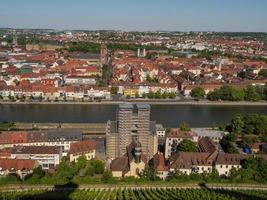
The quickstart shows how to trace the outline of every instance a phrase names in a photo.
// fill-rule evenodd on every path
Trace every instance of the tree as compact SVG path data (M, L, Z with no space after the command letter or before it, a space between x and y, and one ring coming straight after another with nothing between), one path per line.
M115 181L115 180L111 172L106 170L105 172L104 170L104 174L103 172L101 179L103 183L114 183Z
M230 85L225 85L220 88L208 93L207 98L212 101L222 100L229 101L239 101L244 100L244 96L245 96L244 90L236 87L234 87Z
M267 69L261 69L258 75L265 77L267 77Z
M154 94L154 98L156 99L160 99L161 97L161 93L162 92L158 91Z
M246 87L244 91L245 91L245 100L248 101L259 101L261 98L260 94L257 93L256 87L255 87L251 85L250 85Z
M190 93L190 96L194 98L200 100L198 99L203 99L205 95L205 90L201 87L196 87L192 89Z
M139 98L139 93L137 91L135 94L135 98Z
M160 179L157 175L157 174L156 170L152 167L146 167L143 172L142 177L143 178L146 180L151 181L155 181Z
M177 96L175 92L170 92L168 95L169 98L171 99L175 99L176 95Z
M182 131L191 131L191 129L188 124L183 122L182 124L181 122L179 129Z
M187 152L198 152L198 148L196 144L192 141L187 139L184 139L178 146L178 151Z
M98 174L103 174L105 168L104 163L100 160L92 160L91 162L92 166L94 166L95 173Z
M147 97L150 99L153 99L154 97L154 93L152 91L149 91L148 95L147 93Z
M231 131L235 133L241 133L243 130L244 124L243 117L240 115L238 115L234 117L231 121L231 129L232 129Z
M111 94L112 94L116 95L118 92L119 88L115 86L111 87Z

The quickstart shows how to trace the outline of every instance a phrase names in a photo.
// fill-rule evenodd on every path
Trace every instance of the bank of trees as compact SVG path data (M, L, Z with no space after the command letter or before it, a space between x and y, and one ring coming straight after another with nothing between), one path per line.
M250 85L244 88L241 88L229 85L224 85L226 86L222 86L220 89L216 89L213 91L208 93L207 95L207 99L213 101L223 100L226 101L252 101L267 100L267 85L263 86L254 86Z
M195 89L194 87L190 93L190 96L198 100L203 99L205 96L205 90L201 87L195 87Z
M171 93L165 92L161 93L160 91L154 92L150 91L149 93L145 94L142 95L143 98L147 98L146 97L150 99L168 99L166 98L172 99L176 99L174 98L178 95L174 92L169 92Z
M96 43L84 42L76 42L74 43L70 46L68 50L71 52L78 51L82 52L86 53L84 52L96 53L100 53L100 44Z
M253 144L259 142L267 142L267 116L265 115L249 114L245 115L237 115L231 120L230 124L225 127L226 130L230 133L224 137L221 142L221 145L225 152L230 153L237 153L238 151L237 147L242 148L249 147ZM237 138L239 138L242 140L237 141Z

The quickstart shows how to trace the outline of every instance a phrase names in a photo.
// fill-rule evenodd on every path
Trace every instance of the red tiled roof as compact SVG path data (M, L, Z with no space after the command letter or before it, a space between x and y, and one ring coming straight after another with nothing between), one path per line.
M70 148L70 154L83 153L93 150L97 149L96 148L96 142L93 140L86 140L82 141L73 143L71 143Z
M3 170L9 170L13 168L15 170L21 170L25 169L30 170L34 169L37 165L37 161L33 160L21 159L0 159L0 166L2 169Z

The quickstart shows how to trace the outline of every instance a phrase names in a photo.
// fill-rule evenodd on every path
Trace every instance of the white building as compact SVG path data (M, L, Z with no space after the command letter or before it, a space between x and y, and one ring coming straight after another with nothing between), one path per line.
M59 164L62 157L62 149L61 147L49 146L17 146L12 149L11 156L12 159L27 159L34 160L38 161L39 165L45 170L53 169Z
M163 137L161 138L165 137L166 130L163 126L162 124L156 124L156 133L158 137Z
M198 139L197 135L194 132L190 131L182 131L178 129L172 129L170 133L166 136L165 147L165 158L167 158L171 156L174 149L172 148L176 148L180 143L181 142L185 139L191 140L192 141L196 143L197 143Z

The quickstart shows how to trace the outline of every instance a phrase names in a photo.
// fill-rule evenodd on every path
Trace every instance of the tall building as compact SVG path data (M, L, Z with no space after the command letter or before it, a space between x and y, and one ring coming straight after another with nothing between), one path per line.
M126 147L133 141L137 140L141 142L143 153L145 154L150 158L156 153L157 149L157 137L155 133L155 123L150 121L150 105L138 105L137 104L135 108L132 104L120 104L117 115L117 121L108 121L107 125L106 140L106 149L108 158L112 159L117 157L122 156L126 153Z

